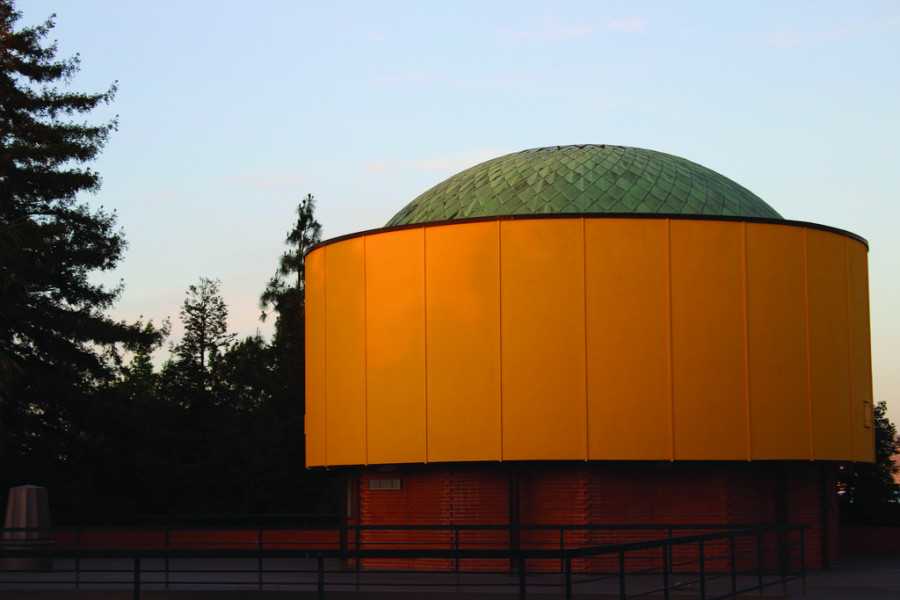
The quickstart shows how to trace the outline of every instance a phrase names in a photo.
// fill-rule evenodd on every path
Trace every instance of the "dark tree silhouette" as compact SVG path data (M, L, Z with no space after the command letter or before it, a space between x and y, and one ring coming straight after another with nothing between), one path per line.
M230 401L222 395L224 384L221 380L221 366L222 358L234 343L235 334L228 332L228 308L220 293L220 284L218 280L201 277L198 283L189 286L180 311L180 320L183 326L183 336L177 343L170 345L170 358L164 365L160 380L160 401L178 404L186 408L199 410ZM209 414L193 414L192 418L208 420L213 416Z
M299 427L302 431L304 411L305 357L304 338L304 308L305 304L304 275L305 254L321 239L321 226L315 217L315 198L308 193L299 203L296 210L297 218L285 241L288 248L281 257L276 272L270 280L260 298L261 318L265 319L270 310L275 312L276 317L273 341L274 361L277 388L274 395L272 408L286 424L293 428ZM300 442L290 453L302 464L304 447Z
M107 314L123 288L98 285L92 274L116 268L126 245L113 213L86 202L83 193L98 191L101 177L89 167L116 128L116 119L91 124L91 111L113 100L117 86L97 93L80 93L67 86L80 67L79 58L58 59L56 46L45 41L54 26L53 17L37 27L16 27L20 17L10 0L0 0L0 466L0 492L11 484L32 483L49 486L55 523L133 522L137 515L150 513L301 512L331 505L328 475L304 472L303 456L303 256L320 237L312 195L299 202L296 224L287 236L288 248L261 298L263 313L275 313L275 335L271 345L257 335L238 341L227 330L228 311L216 281L203 278L188 290L180 315L185 330L162 369L154 368L153 353L170 333L167 320L160 326L141 320L131 324L113 321Z
M261 320L267 320L268 310L274 309L278 318L287 317L297 305L302 306L304 287L304 256L321 238L321 226L315 217L315 200L312 194L307 194L297 205L297 220L284 241L289 248L281 256L275 273L268 283L260 298ZM276 320L276 330L279 325Z
M184 327L184 333L180 342L172 348L180 360L193 364L199 371L209 371L234 341L236 335L228 333L227 328L228 309L220 293L220 281L201 277L198 284L190 285L180 311L180 318Z
M0 433L0 452L20 459L13 464L24 470L47 461L63 471L72 459L80 433L82 407L88 386L114 375L116 353L110 349L118 343L147 342L147 332L140 327L114 321L105 314L121 292L121 285L110 288L92 281L90 274L115 268L122 256L126 241L116 225L115 214L81 201L79 194L100 189L100 175L88 166L99 155L117 124L115 119L95 124L84 120L98 106L112 102L117 84L95 94L69 90L68 82L80 69L79 57L58 59L56 45L45 42L55 23L52 17L39 26L16 28L20 17L10 0L0 0L0 383L0 421L5 427Z
M889 520L900 519L900 489L893 479L898 469L892 460L893 455L900 453L900 441L896 427L887 416L887 403L881 400L874 408L874 424L875 462L870 464L856 463L842 467L840 472L839 483L844 492L842 496L847 517L853 520L879 520L890 512L896 515Z
M218 373L221 383L220 393L227 398L231 406L237 411L243 414L253 414L267 405L272 396L273 364L272 349L260 335L256 334L245 338L233 344L223 356L219 364Z

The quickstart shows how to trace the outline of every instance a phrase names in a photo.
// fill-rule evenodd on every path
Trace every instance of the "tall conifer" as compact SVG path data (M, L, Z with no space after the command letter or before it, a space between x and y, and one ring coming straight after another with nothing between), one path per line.
M274 310L276 318L272 347L274 358L275 387L268 411L284 431L284 443L292 446L283 452L298 464L304 464L304 447L302 437L288 435L288 431L302 431L305 408L305 357L304 312L305 308L304 267L305 254L321 239L321 226L315 216L315 199L308 193L297 205L296 213L297 217L285 240L287 249L280 258L278 268L268 283L260 299L263 320L269 310Z
M121 258L126 242L116 225L115 214L84 202L82 192L97 192L101 182L99 174L88 166L99 155L117 124L115 119L92 124L85 119L94 109L113 100L117 84L95 94L71 90L70 82L81 66L79 57L57 58L57 45L46 40L54 26L54 16L38 26L18 27L20 17L11 0L0 0L0 425L0 450L22 455L34 454L41 443L51 457L65 459L66 453L53 443L53 433L74 435L84 387L112 373L103 348L120 342L135 343L147 337L141 328L112 320L105 314L121 292L121 286L108 287L92 281L90 274L113 269Z

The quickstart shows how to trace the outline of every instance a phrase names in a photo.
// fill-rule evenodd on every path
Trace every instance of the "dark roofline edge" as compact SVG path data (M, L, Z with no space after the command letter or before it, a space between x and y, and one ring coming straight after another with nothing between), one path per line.
M318 248L358 237L382 233L418 228L434 227L477 222L498 221L578 218L601 219L660 219L738 222L782 225L815 229L841 235L862 243L869 251L869 243L864 237L846 230L813 222L757 217L718 215L704 215L649 213L573 213L530 214L514 215L496 215L429 221L368 229L338 236L321 241L305 252L304 257Z

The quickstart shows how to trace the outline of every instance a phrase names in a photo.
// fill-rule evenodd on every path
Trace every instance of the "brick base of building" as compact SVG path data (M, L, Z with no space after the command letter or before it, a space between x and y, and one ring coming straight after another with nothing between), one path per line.
M789 462L746 462L662 463L636 462L632 463L530 463L422 465L367 469L348 478L348 522L366 525L479 525L503 527L459 531L362 530L359 540L363 547L466 548L486 547L557 548L659 539L670 534L666 526L708 525L713 526L788 523L805 525L805 558L807 567L822 567L837 556L838 516L832 463ZM442 559L372 560L367 561L366 568L450 569L452 561ZM508 560L470 560L459 566L465 570L502 570L510 567ZM756 563L755 545L749 540L739 541L739 559L742 564ZM559 561L533 561L528 570L556 570ZM775 540L765 542L765 562L775 564ZM580 561L574 567L579 570L596 570L604 561ZM671 535L688 535L709 530L676 527ZM565 524L569 528L537 528L533 527Z

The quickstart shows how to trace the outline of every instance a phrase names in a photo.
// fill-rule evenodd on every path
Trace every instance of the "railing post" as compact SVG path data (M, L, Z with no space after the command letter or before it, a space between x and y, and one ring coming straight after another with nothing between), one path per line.
M459 572L459 531L458 526L451 526L450 532L452 537L451 540L451 549L453 553L454 572L458 574Z
M619 550L618 555L618 565L619 587L619 594L620 600L625 600L627 597L626 591L625 570L625 550Z
M698 543L699 576L699 580L700 596L701 600L705 600L706 598L705 564L705 546L702 538Z
M170 530L168 524L164 531L164 587L167 591L169 588L169 558L170 536Z
M362 527L361 522L362 518L360 515L354 527L354 550L356 554L356 586L358 592L359 580L359 573L361 569L361 558L358 556L361 549L361 529Z
M75 585L75 589L78 590L80 589L80 555L75 555L75 578L76 576Z
M519 590L519 598L525 598L527 593L527 585L526 560L519 552L518 557L518 568Z
M560 560L560 571L562 572L564 568L563 556L565 549L565 525L560 525L560 536L559 540Z
M140 593L141 583L141 564L140 557L135 557L133 564L133 600L140 600L141 592Z
M674 547L672 546L671 541L673 534L673 529L670 525L666 528L667 534L667 540L668 552L667 550L668 569L670 574L674 575L673 558Z
M262 529L258 527L257 536L257 569L258 589L261 590L263 589L263 566L262 543Z
M759 595L763 595L764 586L763 585L764 581L763 576L763 534L762 530L758 530L757 535L757 574Z
M732 594L737 595L737 580L736 557L736 546L734 533L729 536L730 564L731 586Z
M669 542L665 541L662 546L663 554L662 558L663 562L663 592L664 600L670 600L670 558L671 546Z
M360 587L360 578L361 564L360 551L358 545L354 552L355 552L354 569L355 567L355 577L354 581L355 585L355 591L359 593Z
M572 598L573 591L572 586L572 568L571 557L566 555L563 559L564 561L565 590L565 598L568 600Z
M325 596L324 568L324 558L320 553L317 557L317 593L319 598L324 600Z
M453 526L451 530L453 537L452 542L453 542L454 566L457 592L460 588L460 561L459 554L460 550L459 535L459 526Z
M515 470L509 474L508 498L509 502L508 516L509 514L508 523L509 528L508 535L508 543L511 553L518 553L521 548L520 530L521 526L520 520L519 485L519 475ZM514 568L514 560L509 560L510 571Z
M779 568L781 580L782 593L787 596L787 579L789 571L790 552L789 537L789 530L783 526L780 526L778 531L779 549Z
M801 526L799 530L800 536L800 571L802 594L804 597L806 594L806 575L805 552L805 526Z

